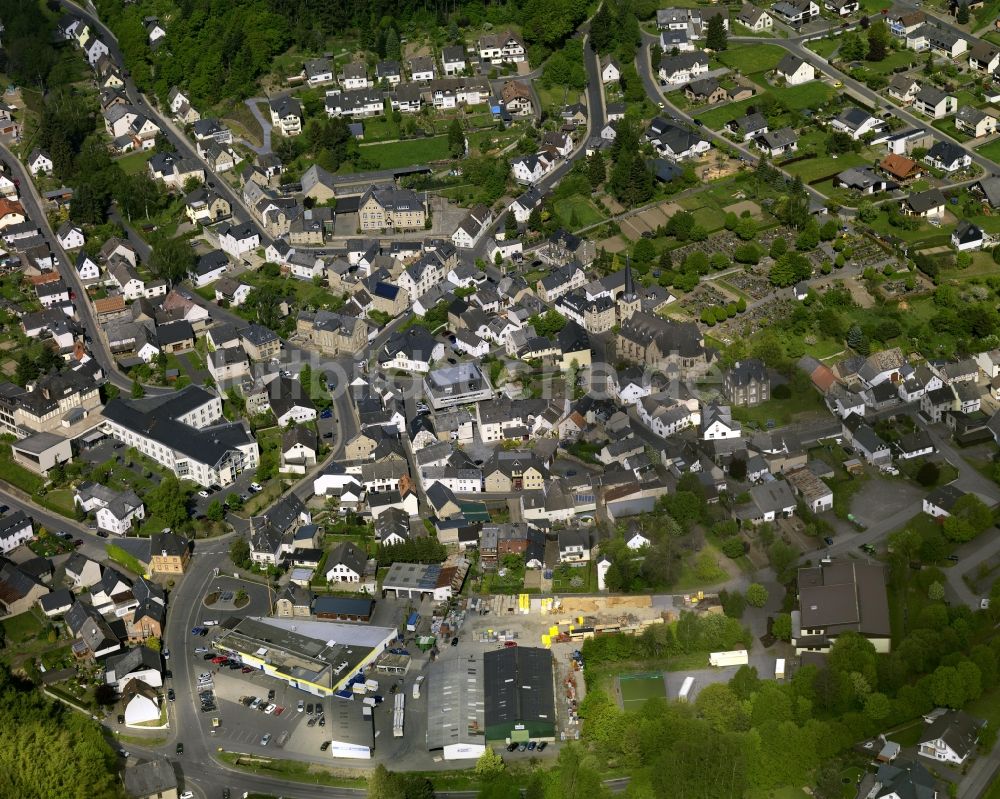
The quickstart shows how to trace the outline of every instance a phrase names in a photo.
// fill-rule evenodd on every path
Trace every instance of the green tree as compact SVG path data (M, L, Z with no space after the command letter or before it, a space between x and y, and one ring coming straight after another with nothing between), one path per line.
M714 14L709 20L706 31L706 47L716 52L726 50L728 43L728 35L724 20L723 14Z
M587 158L587 162L588 178L593 189L597 189L606 179L606 167L603 155L600 150L596 150L593 154Z
M145 495L146 504L152 516L156 517L162 521L165 527L176 530L186 528L190 525L190 518L187 506L187 495L177 478L172 475L166 475L159 484Z
M241 568L248 569L252 563L249 542L240 536L231 543L229 553L230 558L235 565Z
M386 33L384 42L385 56L387 60L399 61L401 57L401 53L400 38L394 27L389 29Z
M879 62L885 59L888 53L891 39L887 27L884 22L880 20L875 22L869 27L867 35L868 47L867 60L874 62Z
M509 210L505 217L505 238L508 240L512 240L517 238L519 232L517 222L513 212Z
M769 597L769 592L761 583L752 583L747 587L746 594L747 603L754 607L761 608L765 606Z
M458 118L454 118L449 125L447 131L449 152L453 158L461 158L465 153L465 137L461 122Z
M145 390L140 382L135 378L132 383L131 390L131 397L136 400L145 396Z
M491 747L487 747L482 754L477 760L474 771L479 778L485 781L491 780L504 772L506 767L502 757Z
M206 509L205 515L210 521L219 522L223 520L225 515L225 511L221 502L217 499L212 502L209 505Z
M883 693L877 692L869 693L865 700L864 709L865 715L875 721L879 721L887 717L891 710L891 706L889 698Z
M187 240L179 238L172 238L159 241L154 245L150 263L150 267L157 276L176 284L186 278L194 264L194 256Z
M963 25L969 23L969 10L968 3L962 2L959 6L956 13L956 20L958 24Z
M779 639L785 641L790 641L792 632L791 616L787 613L782 613L775 616L772 626L772 634Z
M940 469L937 464L932 461L927 461L921 465L916 475L916 481L925 487L935 486L940 478Z

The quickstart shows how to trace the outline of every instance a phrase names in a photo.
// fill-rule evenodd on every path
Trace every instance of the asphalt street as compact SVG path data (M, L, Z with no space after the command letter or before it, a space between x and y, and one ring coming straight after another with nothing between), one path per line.
M39 226L56 260L57 270L75 297L76 312L86 331L88 339L88 350L101 367L110 382L119 388L129 390L133 382L118 370L105 338L95 319L92 306L89 301L84 287L70 257L60 245L49 223L45 210L44 203L26 169L6 146L0 144L0 155L9 167L20 188L20 201L30 220ZM173 390L151 386L146 388L148 394L164 393Z

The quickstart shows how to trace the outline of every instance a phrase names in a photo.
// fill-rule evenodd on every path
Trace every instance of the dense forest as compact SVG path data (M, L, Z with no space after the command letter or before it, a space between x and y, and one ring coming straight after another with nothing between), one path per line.
M558 48L587 16L588 4L583 0L520 0L497 5L478 1L425 3L379 0L237 0L228 3L221 0L150 0L127 6L116 0L100 0L97 5L101 18L114 30L134 80L143 90L164 98L172 85L185 86L196 106L211 105L228 98L245 98L256 93L256 80L271 68L274 57L294 45L304 52L320 53L328 48L330 36L356 37L363 48L384 55L387 44L413 34L448 28L453 39L459 28L491 23L498 28L513 24L520 26L533 61ZM152 15L160 17L168 31L165 43L154 52L150 52L142 18Z
M0 738L4 743L0 748L0 796L22 799L112 799L122 795L116 772L116 756L102 737L98 726L89 719L41 696L32 684L12 676L7 666L0 664Z

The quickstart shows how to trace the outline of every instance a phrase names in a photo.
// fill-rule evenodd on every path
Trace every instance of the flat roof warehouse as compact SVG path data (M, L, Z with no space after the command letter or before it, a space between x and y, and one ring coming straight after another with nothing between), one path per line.
M228 619L223 625L215 645L217 649L237 656L245 664L288 682L292 686L319 696L329 696L344 687L357 672L371 664L398 636L394 628L365 626L330 622L252 617Z

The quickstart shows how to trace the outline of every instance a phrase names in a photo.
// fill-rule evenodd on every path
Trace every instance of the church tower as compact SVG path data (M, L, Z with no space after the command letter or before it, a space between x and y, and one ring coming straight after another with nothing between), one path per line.
M632 317L633 314L640 310L641 306L639 297L635 290L630 263L630 259L626 255L625 280L625 286L624 291L617 301L618 323L620 324Z

